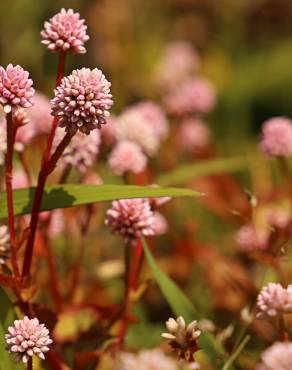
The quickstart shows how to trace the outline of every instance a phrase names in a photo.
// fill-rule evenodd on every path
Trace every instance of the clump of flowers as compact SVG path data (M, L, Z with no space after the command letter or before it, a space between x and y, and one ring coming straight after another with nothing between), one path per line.
M176 370L178 369L177 365L174 360L168 357L160 350L156 349L152 350L147 350L141 351L137 354L129 353L124 352L119 356L117 366L117 370L167 370Z
M21 107L25 108L29 108L33 105L32 98L35 92L33 88L33 81L29 77L29 72L25 71L22 67L18 65L14 66L10 63L6 68L0 67L0 103L3 107L5 113L9 113L13 109Z
M44 324L40 324L37 318L30 319L26 316L21 320L15 320L13 326L8 327L8 332L5 337L9 352L14 353L18 361L22 361L23 363L27 363L29 359L35 355L36 356L43 360L45 359L45 353L49 351L49 346L53 342L49 335L49 331Z
M147 158L139 146L135 142L127 141L126 140L117 143L110 155L108 161L109 166L116 175L121 175L129 171L130 172L137 173L141 172L146 168L147 162Z
M198 119L192 118L187 118L181 122L178 128L177 137L177 141L180 146L184 149L189 152L195 152L199 151L204 148L209 144L211 135L210 131L208 127L205 123Z
M261 354L261 364L256 368L259 370L291 370L292 348L292 343L286 342L276 342L267 349Z
M10 239L8 227L5 225L1 225L0 228L0 268L4 265L5 265L10 256Z
M80 18L80 14L75 12L71 9L67 10L63 8L60 12L55 15L48 21L44 23L44 28L41 32L42 44L46 45L50 51L61 51L65 52L71 50L78 54L82 54L86 53L86 49L84 46L85 42L89 40L89 36L87 34L87 27L84 20Z
M65 131L74 134L78 131L88 135L93 130L101 127L101 125L106 123L106 117L110 115L108 111L113 103L110 88L111 84L107 80L101 70L96 68L92 70L88 68L81 68L83 69L74 70L71 75L63 78L60 85L55 90L55 97L51 100L52 108L52 115L60 118L59 125L65 128Z
M288 157L292 155L292 122L289 118L283 117L275 117L266 121L263 125L262 132L262 136L261 140L260 145L261 150L267 155L273 157Z
M162 334L162 337L168 340L170 345L180 358L190 362L194 360L194 353L199 350L198 341L201 332L198 328L198 324L196 320L192 321L190 324L186 325L185 321L182 316L181 316L176 319L170 318L166 323L166 327L168 332Z
M121 235L123 238L125 243L135 242L135 240L141 236L154 235L154 220L153 213L151 209L149 201L146 199L135 198L137 199L123 199L112 202L112 206L106 213L106 223L113 233Z
M282 285L278 283L270 283L262 289L257 298L257 308L258 312L257 317L264 317L262 316L271 317L275 317L283 314L292 312L292 288L291 284L286 290Z

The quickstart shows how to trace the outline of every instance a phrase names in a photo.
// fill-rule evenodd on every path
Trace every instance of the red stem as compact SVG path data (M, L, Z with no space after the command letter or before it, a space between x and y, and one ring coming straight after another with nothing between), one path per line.
M33 366L32 359L31 357L28 361L27 366L27 370L33 370Z
M12 111L6 115L7 135L7 151L5 159L6 173L5 171L6 189L7 198L8 218L9 230L10 234L11 248L11 260L14 274L19 277L19 271L17 261L17 253L16 236L14 215L13 194L13 187L12 183L13 173L13 151L16 132L17 128L14 128L13 122Z

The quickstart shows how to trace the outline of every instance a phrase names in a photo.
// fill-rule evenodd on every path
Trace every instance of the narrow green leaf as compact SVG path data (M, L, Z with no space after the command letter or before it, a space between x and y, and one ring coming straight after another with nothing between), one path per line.
M16 317L13 306L11 302L6 294L3 289L0 288L0 370L23 370L25 365L16 363L15 359L12 354L8 353L6 349L6 345L4 336L7 331L8 326L12 325Z
M222 369L223 370L229 370L236 359L240 354L243 350L246 345L251 338L250 334L249 336L248 334L242 341L239 345L237 349L234 352L229 358L226 362Z
M66 184L46 187L44 194L41 210L44 211L60 208L65 208L85 204L106 201L110 201L118 199L136 198L151 197L163 197L168 196L173 197L192 196L198 196L201 194L191 189L179 188L168 188L144 186L122 185L92 185ZM14 199L15 215L21 215L31 213L33 198L34 200L35 188L19 189L14 191ZM5 219L7 216L6 192L0 192L0 219Z
M164 186L171 185L181 185L188 181L200 176L205 176L213 174L217 174L227 172L231 172L242 171L248 167L248 162L246 157L236 157L234 158L228 158L207 160L181 166L172 171L162 174L157 177L155 182L160 184Z
M202 314L197 311L192 303L178 286L160 269L148 247L144 238L142 238L143 249L148 263L152 271L156 281L169 305L172 309L176 316L183 316L185 320L189 322L193 320L202 318ZM224 357L224 349L216 341L214 336L210 333L203 332L199 339L200 346L214 365L217 366L219 361Z

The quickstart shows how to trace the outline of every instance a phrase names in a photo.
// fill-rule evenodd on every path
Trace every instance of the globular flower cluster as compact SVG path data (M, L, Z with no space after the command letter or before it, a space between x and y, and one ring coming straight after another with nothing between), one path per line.
M96 129L88 137L79 132L74 136L69 144L64 151L62 155L61 160L65 165L69 165L76 169L81 173L85 173L90 166L92 166L97 157L99 151L100 141L100 134ZM62 129L58 129L57 132L55 145L57 146L59 140L60 142L63 135L64 136Z
M276 342L261 354L261 364L258 365L256 369L259 370L291 370L292 348L292 343L286 342Z
M197 152L205 148L209 144L211 135L210 131L208 127L205 123L198 119L192 118L185 118L180 124L178 130L177 137L177 141L180 146L184 149L189 152Z
M102 127L100 126L106 123L106 118L109 114L108 110L110 109L113 103L110 88L111 84L107 80L101 70L96 68L92 70L88 68L83 68L78 70L74 70L71 75L63 78L60 85L55 90L55 97L51 100L52 108L52 115L60 118L59 125L65 128L65 131L74 134L78 131L88 135L91 130Z
M41 32L42 44L46 45L50 51L61 51L65 52L71 50L76 53L81 54L87 53L84 45L84 43L89 40L89 36L88 36L86 31L88 27L83 23L86 22L82 19L80 19L80 14L75 12L71 9L67 10L63 8L60 12L55 15L48 21L44 23L44 28Z
M165 103L166 107L170 114L180 116L184 116L190 114L206 114L211 112L215 106L216 98L215 88L210 81L204 78L200 77L194 77L196 78L191 78L185 82L179 87L174 91L169 94L165 99Z
M5 265L10 256L10 239L8 227L6 225L2 225L1 227L0 225L0 269L1 267L1 266Z
M283 117L275 117L268 120L263 124L262 131L262 136L260 144L261 150L267 155L273 157L288 157L292 155L292 122L289 118Z
M8 327L8 332L5 336L6 343L10 352L15 354L18 361L23 361L21 362L27 363L29 359L35 355L41 359L45 359L44 354L49 351L49 346L53 342L49 335L49 331L44 324L40 324L37 318L30 319L26 316L21 320L15 320L13 326Z
M258 312L257 317L275 317L283 314L292 312L292 284L286 290L280 283L270 283L262 289L257 298L257 308Z
M198 328L198 324L196 320L192 321L190 324L186 325L185 321L181 315L175 320L174 318L170 318L166 323L167 333L163 333L162 337L169 340L169 344L178 354L180 359L184 359L190 362L194 360L194 353L199 350L198 341L201 332Z
M136 173L142 172L146 168L147 162L147 158L139 146L134 142L125 140L117 143L110 155L108 161L109 166L116 175L122 175L127 172L131 172Z
M123 199L112 202L112 207L106 212L106 223L110 228L113 233L121 235L123 238L125 243L133 243L137 238L154 234L154 220L153 213L151 209L149 201L146 199L135 198L137 199Z
M33 88L33 81L29 77L29 73L22 68L22 67L18 65L14 66L10 63L6 68L0 67L0 103L4 108L4 112L7 113L11 112L12 108L17 108L21 107L26 108L33 106L32 98L35 92Z
M127 353L125 352L120 355L117 362L117 370L150 370L178 370L176 363L172 359L167 357L161 350L156 349L152 350L145 350L140 352L136 354L132 353Z

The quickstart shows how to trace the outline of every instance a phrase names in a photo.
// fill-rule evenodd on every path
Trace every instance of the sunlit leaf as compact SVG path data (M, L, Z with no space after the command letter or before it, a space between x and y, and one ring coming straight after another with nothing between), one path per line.
M121 185L87 185L70 184L66 185L59 185L46 187L43 198L41 210L44 211L60 208L64 208L91 203L116 200L117 199L152 197L163 197L168 196L173 197L192 196L197 196L201 194L191 189L179 188L168 188L143 186ZM31 213L34 196L35 192L35 188L19 189L14 191L14 199L15 215L21 215ZM5 219L7 216L6 192L0 192L0 219Z

